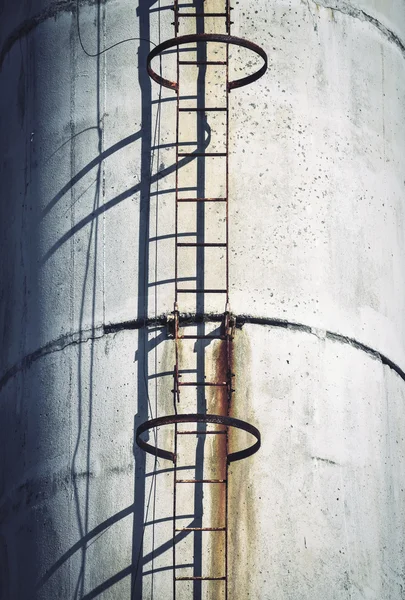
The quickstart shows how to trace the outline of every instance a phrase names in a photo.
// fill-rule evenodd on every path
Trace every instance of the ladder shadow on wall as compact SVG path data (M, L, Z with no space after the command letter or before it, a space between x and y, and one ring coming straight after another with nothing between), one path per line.
M154 588L154 576L165 571L169 573L174 569L171 560L173 544L172 535L159 537L160 542L155 542L155 536L145 532L172 522L173 515L155 519L151 518L155 511L156 498L153 494L158 478L173 474L174 468L156 460L147 472L146 454L134 444L135 472L133 542L131 600L142 600L146 588L153 598L154 592L161 593L161 589ZM156 148L152 143L153 128L151 107L152 99L151 81L144 67L150 49L148 44L141 42L139 57L139 74L142 93L142 122L144 135L142 139L142 180L144 184L141 190L139 254L139 294L138 319L148 319L152 308L148 305L149 289L166 284L171 280L149 282L150 263L149 248L151 242L159 244L164 238L150 238L151 186L174 172L177 164L172 164L157 173L152 173L151 155ZM148 406L150 385L155 386L155 406L153 411L159 412L173 400L158 398L156 390L156 380L169 382L161 386L166 390L173 386L173 371L151 372L149 357L156 347L167 339L166 328L158 329L158 334L145 326L139 330L138 347L136 355L138 379L137 412L134 422L134 436L139 425L157 414L151 413ZM193 160L197 163L196 189L191 191L201 198L205 195L205 166L203 157L191 157L180 158L178 165L180 170ZM193 512L178 516L188 520L187 527L202 527L202 485L195 485ZM195 146L195 152L203 152L211 141L210 129L205 114L200 114L195 141L188 144ZM202 534L194 531L193 547L194 551L193 564L176 565L179 567L192 567L195 575L201 575L202 565ZM141 2L138 9L141 37L150 39L150 8ZM196 288L204 288L204 251L196 250ZM199 439L196 452L194 469L196 479L202 479L204 456L204 443ZM204 235L204 207L200 204L197 208L196 239L202 242ZM204 380L204 352L198 351L197 356L196 375L199 380ZM201 69L196 102L204 104L204 73ZM197 398L197 412L204 413L206 409L205 393L200 389ZM198 294L196 300L196 314L204 315L204 294ZM193 597L197 600L201 599L201 582L194 582ZM177 532L174 541L176 545L190 535L190 531ZM172 139L161 145L157 138L158 148L175 146L175 130ZM168 558L163 566L155 566L154 561L166 554ZM202 320L197 326L197 333L203 334L205 325ZM161 102L176 104L176 95L171 98L164 98ZM153 539L145 552L144 545L145 535ZM160 194L171 192L174 197L174 191L162 188ZM199 47L198 52L204 54L207 49ZM202 9L202 0L194 3ZM153 431L150 435L152 444L155 440ZM156 206L159 202L159 192L157 192ZM202 347L206 342L199 341L198 345ZM173 233L167 237L175 238ZM184 192L191 190L184 188Z
M146 520L145 514L150 488L146 483L174 469L157 466L152 472L146 472L146 454L134 445L135 474L134 502L89 530L90 514L90 462L94 404L92 380L95 366L95 340L90 340L88 364L84 355L84 344L78 344L78 430L74 446L71 468L77 525L80 532L80 539L55 561L37 583L36 593L46 589L46 584L57 571L65 566L68 561L79 556L80 567L74 586L74 600L92 600L126 577L131 577L131 600L142 600L144 590L143 579L160 571L151 567L154 559L172 550L172 537L146 554L143 550L144 528L154 526L153 520ZM176 164L171 164L158 172L152 172L153 133L152 110L152 84L146 70L146 58L150 51L150 9L156 4L156 0L140 1L138 10L140 39L138 57L138 70L142 101L142 130L133 133L105 150L101 146L101 126L97 127L99 153L70 179L49 202L43 211L43 218L80 182L95 168L96 176L92 211L80 219L49 248L41 259L41 264L45 263L66 243L85 228L89 228L85 271L83 278L79 320L84 323L85 302L92 304L91 329L95 330L97 247L101 216L138 192L140 197L139 214L138 273L139 302L136 318L137 322L146 322L149 316L148 293L150 286L164 285L167 281L149 282L150 208L151 186L175 172ZM87 548L104 532L132 514L133 521L132 561L128 566L88 592L85 588L85 577L87 570ZM141 173L140 182L117 195L105 203L101 203L101 177L103 161L138 140L141 141ZM150 374L148 364L149 354L167 339L166 328L161 328L157 335L145 325L138 330L138 345L136 353L138 387L134 434L139 424L148 419L148 392L149 382L159 377L173 377L173 372ZM179 160L179 169L197 159L197 194L204 197L204 160L190 156ZM182 517L191 519L189 526L199 526L201 517L202 487L196 486L194 497L194 513ZM207 123L202 117L199 121L196 152L204 150L210 142L210 131ZM79 452L86 455L86 477L84 483L76 481L75 473ZM194 546L194 570L201 570L201 535L196 534ZM196 478L204 458L204 446L200 445L196 458ZM197 273L204 274L204 256L201 252L197 257ZM96 92L98 123L101 124L100 89L100 84ZM98 49L101 45L102 35L100 25L101 3L98 3ZM204 299L197 297L197 314L204 315ZM205 399L202 391L198 399L198 412L205 411ZM197 366L199 380L204 378L204 362ZM198 219L200 231L204 230L204 213L200 212ZM175 539L176 544L187 536L189 532L180 532ZM100 81L101 61L97 55L97 80ZM195 587L195 600L201 597L198 582ZM87 378L89 382L86 399L83 395ZM174 96L162 101L176 103ZM205 325L201 322L197 327L202 332ZM169 147L174 143L174 138L164 146ZM164 8L152 10L168 10Z

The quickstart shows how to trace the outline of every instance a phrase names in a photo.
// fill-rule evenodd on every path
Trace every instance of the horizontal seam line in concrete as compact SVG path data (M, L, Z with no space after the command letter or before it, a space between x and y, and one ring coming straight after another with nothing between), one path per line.
M321 8L326 8L356 19L370 23L375 27L391 42L398 47L405 57L405 45L402 41L399 36L389 29L374 17L362 10L354 7L344 1L342 4L337 3L334 5L330 5L318 0L312 0L315 5Z
M70 346L84 343L123 331L136 330L154 327L165 327L168 321L166 314L152 318L143 318L103 325L78 333L64 335L27 355L9 369L0 379L0 391L12 377L22 370L28 368L35 362L46 355L61 351ZM236 327L240 329L246 324L266 325L270 327L283 328L315 335L321 339L326 339L336 342L349 345L368 354L390 368L399 375L401 379L405 382L405 373L397 364L380 352L353 338L333 332L286 320L273 318L255 317L247 315L237 315L236 320ZM217 323L223 321L223 314L214 314L188 313L180 315L179 321L181 325L190 325L202 323Z
M28 35L35 28L42 23L51 18L54 18L63 13L76 13L77 0L59 0L59 1L48 7L30 18L25 20L8 35L3 44L0 53L0 70L6 56L16 42ZM98 4L98 0L80 0L79 6L92 6ZM105 4L108 0L102 0L101 4Z

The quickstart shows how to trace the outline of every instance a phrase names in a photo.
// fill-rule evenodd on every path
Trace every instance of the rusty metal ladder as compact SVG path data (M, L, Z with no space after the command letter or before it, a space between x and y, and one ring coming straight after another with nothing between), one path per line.
M228 426L221 415L178 415L178 420L174 425L174 455L178 456L179 436L188 435L225 435L225 452L218 470L224 474L222 478L208 479L185 479L179 478L179 472L177 468L177 460L174 464L173 495L173 598L176 599L176 583L183 581L192 581L196 582L209 581L225 582L224 592L222 595L216 594L216 598L227 598L228 576L228 465L227 457L228 453ZM232 341L231 329L219 337L206 335L185 336L179 333L178 314L176 310L175 317L176 363L174 370L174 403L180 403L180 391L182 386L203 387L220 387L226 389L227 403L227 413L223 416L228 416L232 393L232 374L230 370L230 345ZM203 575L178 576L176 572L177 567L176 552L176 536L181 532L186 533L205 532L209 535L225 535L223 543L224 553L223 574L219 576L207 573ZM226 371L223 376L224 381L216 382L199 381L181 382L180 363L177 347L179 339L220 339L226 346L227 361L225 361ZM217 485L225 487L224 497L225 505L222 509L221 519L223 524L219 526L199 526L177 527L177 487L182 484L203 485ZM218 425L225 425L224 429L207 430L197 429L179 430L179 425L184 419L186 423L194 421L202 424L206 427L207 423L214 423Z
M229 192L229 94L231 90L255 81L267 70L267 56L263 50L249 41L231 36L230 0L224 0L224 12L187 12L180 9L179 0L173 0L175 38L164 42L152 50L148 58L148 70L150 77L160 84L176 91L175 192L175 260L174 269L175 291L174 308L170 321L170 330L175 343L175 363L173 373L173 399L174 413L148 421L138 427L136 438L138 445L151 454L173 461L173 599L176 599L178 585L186 581L194 583L192 598L201 597L201 587L198 597L194 592L203 581L215 582L222 586L212 597L228 600L228 469L231 462L243 459L255 453L260 448L260 433L255 427L244 421L230 416L233 392L232 348L235 320L230 312L229 295L229 223L228 214ZM179 445L183 436L218 436L224 439L225 451L220 464L221 476L215 479L193 478L182 479L179 474L178 463ZM220 574L205 573L182 576L178 575L176 548L178 537L198 533L205 535L224 536L223 544L224 552L222 570ZM185 527L178 527L178 486L186 484L204 486L224 486L221 526L191 523ZM205 68L209 66L222 66L225 70L225 105L181 106L181 68L190 65ZM225 116L225 146L222 152L210 152L197 147L196 151L186 152L181 149L182 143L179 137L180 115L185 112L199 114L222 112ZM179 191L179 173L186 161L203 160L207 158L225 160L225 193L219 197L183 197ZM191 236L193 232L180 234L180 208L183 203L192 203L205 206L209 203L222 203L225 207L225 239L217 242L205 242L204 232L200 241L180 241L185 236ZM191 381L183 381L180 346L183 340L216 340L222 347L221 354L223 358L215 381L207 381L205 377ZM202 273L197 277L198 265L196 260L196 277L188 278L196 281L195 287L183 287L179 273L179 258L184 248L196 248L196 252L205 253L206 248L218 248L225 252L225 281L219 287L205 287L204 259ZM183 333L181 303L184 294L194 294L203 306L206 295L213 294L223 298L223 311L219 334L207 333L204 324L202 334L199 330L194 334ZM186 388L195 388L197 406L197 394L208 388L218 388L224 399L221 414L197 413L181 413L181 392ZM229 44L241 46L253 51L263 59L264 65L254 73L234 81L229 80ZM226 60L185 60L181 60L180 45L219 43L224 45ZM199 33L178 36L181 20L193 18L201 20L207 18L225 20L225 34L211 33ZM142 433L152 428L170 424L174 424L174 452L157 448L141 439ZM151 65L153 58L172 48L176 49L176 81L170 81L154 71ZM230 427L242 429L255 437L255 443L243 450L229 453L229 431ZM182 429L180 424L197 424L193 429ZM208 424L214 424L216 429L207 429ZM203 287L197 286L201 279L204 283ZM205 353L204 345L199 352Z
M228 416L232 398L231 346L232 340L232 330L230 326L229 297L229 238L228 215L229 133L229 95L228 91L229 73L229 46L225 45L225 60L197 60L182 60L177 45L177 98L176 131L175 254L175 302L174 311L175 325L174 330L176 363L174 369L174 409L177 414L176 404L180 404L180 394L182 386L190 386L195 388L197 396L199 388L220 387L226 394L226 412L223 416ZM174 452L178 454L179 436L192 434L197 436L216 435L225 435L225 453L218 468L223 477L212 479L180 479L176 462L174 467L173 496L173 598L176 599L176 583L186 581L194 581L194 592L197 581L223 582L223 593L218 589L214 597L227 599L228 593L228 463L228 428L211 430L205 429L180 430L176 422L174 428ZM222 526L177 527L177 485L190 484L194 486L224 486L225 505L221 507ZM222 543L224 554L221 575L215 575L210 573L188 576L177 575L176 544L176 534L186 532L194 535L198 532L208 536L224 536ZM221 160L225 159L225 197L179 197L179 160L184 157L190 157L204 160L208 157ZM203 253L206 248L225 249L225 284L220 287L185 288L179 284L178 270L179 256L183 248L200 248ZM217 242L208 242L204 241L188 242L179 241L179 204L184 203L225 203L225 240ZM225 309L220 335L197 334L193 335L180 334L179 325L179 303L182 294L215 294L223 296ZM225 147L223 152L195 152L189 153L178 151L182 144L179 138L181 112L197 113L196 117L209 113L220 112L225 113ZM180 107L181 91L181 66L193 66L204 69L211 66L225 68L225 106L206 106L204 97L204 106ZM225 357L218 376L219 381L200 380L188 382L181 382L181 365L179 349L180 339L198 340L217 340L225 346ZM204 19L208 18L225 20L226 33L230 33L230 7L229 0L224 0L224 12L201 12L189 13L179 10L178 0L174 0L174 18L175 34L177 38L181 19L188 18ZM203 281L205 276L204 270L205 260L203 260Z

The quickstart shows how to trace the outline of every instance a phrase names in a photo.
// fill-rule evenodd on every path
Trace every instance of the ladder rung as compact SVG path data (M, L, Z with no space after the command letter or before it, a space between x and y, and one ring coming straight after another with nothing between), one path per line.
M226 202L227 198L177 198L177 202L222 202Z
M178 385L181 386L203 386L222 387L227 386L227 382L218 382L220 383L212 382L179 382Z
M183 157L191 157L189 156L196 157L226 157L228 153L224 152L218 153L213 153L207 152L209 153L199 152L180 152L179 151L178 156Z
M225 65L228 63L225 61L193 61L189 60L191 61L179 61L179 65L197 65L195 66L204 65Z
M227 293L227 289L191 289L185 288L179 289L178 287L177 292L180 293L196 293L194 294L201 293Z
M199 483L207 483L211 484L216 483L226 483L227 479L198 479L200 480L194 479L183 479L179 480L176 480L175 483L194 483L192 484Z
M225 243L216 243L196 242L177 242L177 246L180 247L225 247L228 245Z
M185 581L189 580L194 581L194 580L201 581L215 581L226 580L226 576L220 577L207 577L192 576L188 577L176 577L175 580L178 581Z
M225 527L208 528L210 527L202 528L204 527L186 527L184 528L177 528L174 530L178 532L183 531L226 531Z
M207 17L220 17L224 18L227 17L227 13L214 12L210 13L199 12L191 13L185 13L179 12L177 13L178 17Z
M203 339L211 339L215 340L216 339L221 340L225 340L227 336L218 335L220 336L200 335L178 335L179 339L196 339L194 340Z
M195 107L191 108L180 107L178 112L205 112L218 111L225 112L228 110L227 107L207 107L199 108Z
M217 431L205 431L193 430L190 430L186 431L177 431L177 435L185 435L198 434L209 435L226 434L227 432L223 430Z

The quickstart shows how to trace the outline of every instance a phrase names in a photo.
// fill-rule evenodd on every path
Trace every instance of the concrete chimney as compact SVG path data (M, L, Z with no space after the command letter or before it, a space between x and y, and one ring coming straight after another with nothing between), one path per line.
M228 176L207 157L176 156L176 92L149 79L146 60L153 48L175 36L173 0L34 0L16 3L0 0L0 442L0 600L156 599L197 600L403 600L405 593L405 234L405 4L398 0L231 1L232 35L258 45L268 55L268 71L250 85L229 91L228 125L223 116L184 121L179 130L180 153L219 152L228 134ZM216 467L228 469L226 498L218 488L179 491L173 521L173 460L145 453L136 443L136 432L144 422L174 413L176 360L181 360L184 382L199 374L208 382L220 382L232 366L232 391L182 392L179 412L210 413L241 420L260 432L261 447L255 454L229 464L218 459L255 443L250 431L228 429L228 435L186 435L176 465L182 478L208 478ZM220 65L210 65L181 78L183 108L227 101ZM264 60L249 49L229 44L229 80L242 78L261 68ZM183 18L177 36L199 33L229 34L215 17ZM176 285L216 287L225 276L229 306L220 295L186 294L174 309ZM231 316L232 342L228 354L221 354L220 341L176 339L175 322L181 335L226 335L224 314ZM183 1L179 11L226 13L227 0ZM150 429L148 443L173 453L174 425ZM221 243L223 233L229 236L220 257L190 246L176 259L175 243ZM176 82L176 50L151 63L159 75ZM184 203L184 212L176 214L176 187L183 197L227 197L227 214L220 203ZM208 40L188 60L223 61ZM173 577L221 577L227 548L227 584L193 579L173 582ZM217 541L224 532L179 531L172 529L221 528L226 505L226 543ZM173 538L177 563L173 569Z

